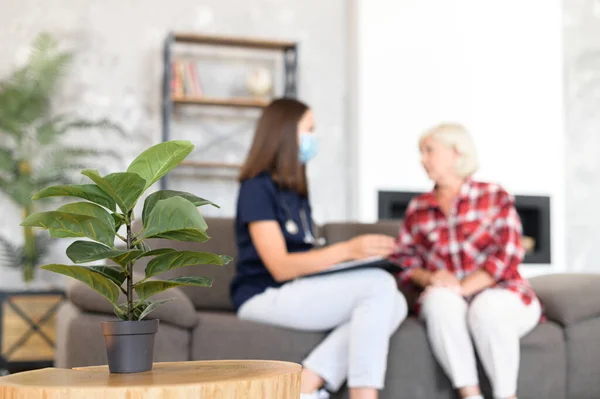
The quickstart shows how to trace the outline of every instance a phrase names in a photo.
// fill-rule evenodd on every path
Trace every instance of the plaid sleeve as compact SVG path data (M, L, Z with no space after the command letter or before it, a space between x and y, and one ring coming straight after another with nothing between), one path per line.
M423 266L422 261L417 252L417 247L414 234L415 232L415 216L416 208L414 203L409 204L403 223L399 231L397 240L395 253L390 258L390 260L405 269L397 274L398 281L403 285L408 283L414 270Z
M489 255L481 268L486 271L498 281L502 280L516 270L523 258L524 252L521 242L522 227L520 219L514 206L514 198L504 191L500 196L497 214L493 217L492 224L492 232L496 243L497 249Z

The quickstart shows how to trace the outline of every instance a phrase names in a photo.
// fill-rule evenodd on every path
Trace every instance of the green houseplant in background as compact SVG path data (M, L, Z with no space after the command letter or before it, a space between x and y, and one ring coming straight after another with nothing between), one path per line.
M135 205L147 189L179 164L195 148L189 141L169 141L151 147L138 156L124 173L114 173L104 176L93 170L85 170L81 173L90 178L93 184L51 186L34 195L34 199L62 196L78 197L86 200L65 205L54 211L32 214L22 222L21 226L47 229L54 237L83 237L88 239L73 242L66 250L67 256L76 264L108 259L116 264L88 266L53 264L41 266L47 270L72 277L86 284L103 296L114 306L115 312L121 321L103 323L110 372L137 372L151 370L154 336L158 326L158 320L145 320L146 316L167 300L152 301L152 296L176 286L192 286L209 287L212 281L203 277L179 277L166 280L155 279L159 274L177 268L202 264L224 265L231 261L231 257L196 251L177 251L170 248L152 249L146 244L146 239L159 238L178 241L203 242L208 240L207 225L196 207L213 204L209 201L185 192L162 190L150 194L144 201L142 215L142 229L137 232L132 231ZM152 257L140 279L134 280L134 264L141 257ZM116 238L122 240L125 247L120 250L114 243ZM126 303L118 303L121 291L126 297ZM124 235L117 233L124 229Z
M59 50L57 41L47 34L40 34L33 43L31 52L25 65L0 82L0 191L23 211L26 217L34 212L32 195L48 185L70 182L73 171L81 170L91 157L109 154L110 152L78 147L65 147L60 140L71 130L79 131L93 128L106 128L121 131L117 126L105 120L91 121L66 114L56 114L52 107L52 100L56 94L70 66L73 57L71 53ZM24 239L22 247L14 245L8 237L0 237L0 262L7 266L22 267L23 279L27 282L33 280L35 269L40 263L50 241L47 235L35 234L33 228L26 226L23 230Z

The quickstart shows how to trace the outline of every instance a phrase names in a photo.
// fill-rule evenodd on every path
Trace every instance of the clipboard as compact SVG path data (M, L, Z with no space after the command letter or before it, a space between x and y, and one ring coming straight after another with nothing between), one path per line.
M386 257L370 257L365 259L342 262L334 265L320 272L308 275L302 276L302 278L307 278L327 275L369 268L376 268L383 269L391 273L397 273L403 270L401 267L391 262Z

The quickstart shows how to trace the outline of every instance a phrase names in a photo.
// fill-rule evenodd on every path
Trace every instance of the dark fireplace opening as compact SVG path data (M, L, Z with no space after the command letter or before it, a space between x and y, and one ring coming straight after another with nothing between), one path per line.
M523 263L536 264L551 264L550 215L550 198L545 196L531 196L515 195L515 206L521 220L523 228L523 244L527 251ZM379 201L378 209L379 219L401 219L403 218L410 200L421 193L417 192L411 192L381 191L378 193Z

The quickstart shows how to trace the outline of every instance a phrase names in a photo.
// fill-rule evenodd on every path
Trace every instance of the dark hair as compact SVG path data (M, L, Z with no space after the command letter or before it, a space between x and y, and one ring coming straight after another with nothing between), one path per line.
M297 130L299 121L309 109L307 105L294 99L282 98L273 101L265 108L261 117L258 122L252 145L247 158L241 169L239 180L243 181L254 177L262 172L269 172L280 187L296 191L300 195L307 196L308 191L305 166L299 162Z

